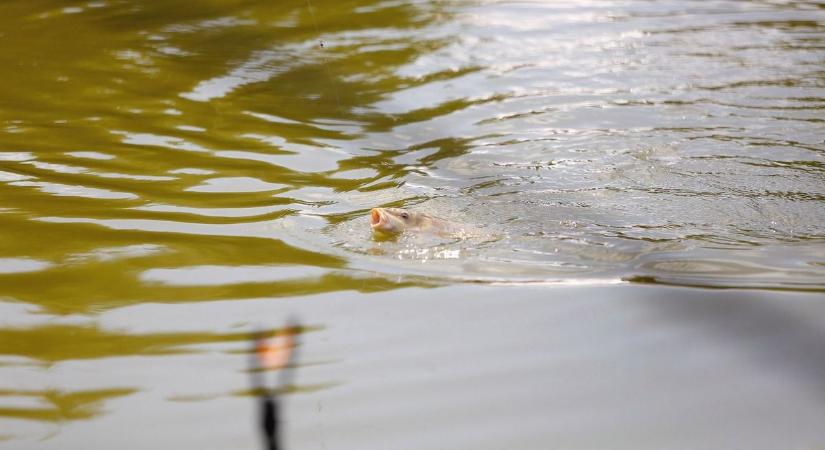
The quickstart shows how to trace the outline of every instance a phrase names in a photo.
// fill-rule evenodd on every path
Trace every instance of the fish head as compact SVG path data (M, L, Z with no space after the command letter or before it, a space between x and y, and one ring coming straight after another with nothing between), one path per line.
M422 215L400 208L372 208L370 216L370 223L373 231L389 234L398 234L403 232L407 229L417 227Z

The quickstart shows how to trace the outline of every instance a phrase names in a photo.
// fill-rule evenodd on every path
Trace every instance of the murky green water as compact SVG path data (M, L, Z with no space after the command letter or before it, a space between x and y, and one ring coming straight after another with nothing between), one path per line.
M825 6L821 2L667 1L501 2L289 1L6 1L0 11L0 448L171 448L257 448L245 370L248 333L255 327L276 328L294 313L307 325L293 392L286 397L287 441L292 448L548 448L549 442L572 448L731 448L738 443L716 414L747 436L748 448L796 448L822 444L824 358L815 343L825 336L825 91ZM404 206L481 228L483 237L373 240L366 215L373 206ZM693 418L663 413L674 403ZM686 360L667 355L685 348Z

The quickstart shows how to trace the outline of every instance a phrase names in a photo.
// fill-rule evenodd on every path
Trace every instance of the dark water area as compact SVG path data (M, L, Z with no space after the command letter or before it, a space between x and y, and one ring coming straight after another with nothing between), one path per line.
M825 448L825 155L825 3L809 1L252 1L10 0L0 3L0 448L261 448L256 393L250 387L250 337L256 330L277 331L291 318L300 318L296 358L277 397L283 448ZM470 225L481 232L471 236L419 236L373 239L367 216L372 207L402 207Z

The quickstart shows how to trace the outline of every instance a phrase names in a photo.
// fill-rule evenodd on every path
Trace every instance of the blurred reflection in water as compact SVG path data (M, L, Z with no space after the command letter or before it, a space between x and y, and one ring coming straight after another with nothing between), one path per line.
M278 396L291 386L293 371L289 370L290 364L295 358L295 344L294 339L300 328L296 320L290 319L285 327L277 331L274 336L269 336L267 332L259 331L253 335L253 351L250 359L252 384L253 391L259 399L260 411L260 425L264 435L265 448L271 450L282 449L279 430L280 417ZM271 372L275 372L273 379L274 385L270 388L267 382L267 375Z

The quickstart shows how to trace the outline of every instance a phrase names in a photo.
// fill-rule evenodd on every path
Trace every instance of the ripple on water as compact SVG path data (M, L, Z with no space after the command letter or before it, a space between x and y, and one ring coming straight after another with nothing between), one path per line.
M281 190L289 186L279 183L272 183L251 177L226 177L222 178L213 178L204 180L201 184L184 189L187 191L196 192L219 193L263 192Z
M34 187L44 193L56 196L60 196L79 197L97 199L120 200L134 200L140 198L136 194L125 192L119 192L106 189L89 187L77 185L69 185L46 182L24 181L16 181L8 184L23 187Z
M29 152L14 152L0 151L0 161L12 161L16 162L27 161L32 160L37 158L33 153Z
M202 266L171 268L158 268L150 269L141 273L140 278L143 282L152 283L159 283L176 286L210 286L249 283L265 283L291 281L300 281L304 279L321 277L327 270L314 266L289 265L291 266Z
M66 256L69 262L76 263L95 261L104 262L117 260L121 259L136 258L154 255L162 253L168 249L162 245L152 244L137 244L129 246L97 248L89 252L77 253Z
M66 152L65 155L73 157L78 158L100 160L110 160L116 157L113 155L99 152L89 151L75 151L73 152Z
M0 182L16 182L26 180L33 178L31 176L14 173L4 171L0 171Z
M236 218L253 217L290 211L290 206L286 205L279 205L256 207L216 208L207 208L191 207L161 204L148 204L132 208L136 210L157 212L187 214L191 214L208 217L232 217Z
M0 273L5 274L35 272L44 270L52 266L52 263L45 261L37 260L29 258L8 258L4 257L0 259Z

